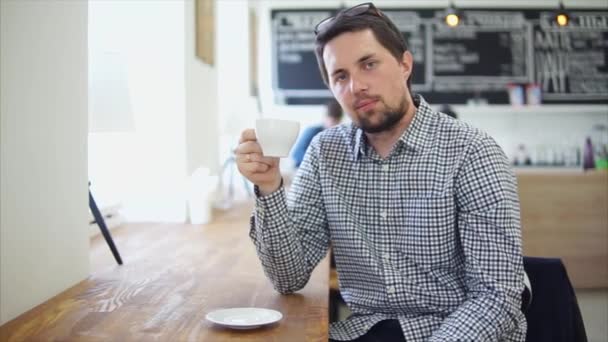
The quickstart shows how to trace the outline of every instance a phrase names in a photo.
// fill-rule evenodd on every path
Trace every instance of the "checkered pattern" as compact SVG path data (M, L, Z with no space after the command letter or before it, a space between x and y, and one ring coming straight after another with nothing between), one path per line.
M315 137L296 176L288 199L283 188L270 195L257 198L250 233L267 276L280 293L291 293L305 286L313 269L326 254L331 243L334 252L342 297L354 314L345 321L332 324L329 337L336 340L350 340L362 335L376 323L385 319L398 319L407 341L525 341L526 322L520 308L523 283L519 207L515 180L503 151L489 136L459 121L432 110L420 96L416 96L417 111L411 124L386 160L378 156L358 127L345 125L326 130Z

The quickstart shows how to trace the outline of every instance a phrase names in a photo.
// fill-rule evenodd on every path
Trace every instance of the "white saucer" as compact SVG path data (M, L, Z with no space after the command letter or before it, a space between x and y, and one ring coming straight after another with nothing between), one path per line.
M210 312L206 315L206 319L214 323L234 329L253 329L265 325L274 323L282 319L282 315L280 312L273 310L261 308L232 308L230 309L221 309Z

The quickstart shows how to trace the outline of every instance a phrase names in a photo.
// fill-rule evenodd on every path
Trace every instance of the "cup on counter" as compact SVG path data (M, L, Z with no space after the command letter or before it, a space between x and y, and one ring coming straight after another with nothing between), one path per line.
M518 84L509 84L507 85L507 89L509 96L510 104L514 106L520 106L524 105L524 93L523 86L522 86Z
M262 152L265 157L287 157L298 136L300 125L297 121L266 118L261 118L256 120L256 128L255 130L257 139L262 148Z
M540 105L542 102L541 88L539 84L535 83L531 83L526 85L526 99L527 105Z

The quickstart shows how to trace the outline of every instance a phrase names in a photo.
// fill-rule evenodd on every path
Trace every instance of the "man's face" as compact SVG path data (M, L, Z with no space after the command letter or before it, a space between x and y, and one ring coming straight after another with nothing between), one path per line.
M370 29L353 32L344 32L330 41L324 46L323 57L327 69L330 88L336 99L355 124L367 133L376 133L388 130L393 127L405 114L409 106L409 93L406 82L411 72L412 64L412 57L409 52L405 52L401 60L397 61L393 55L377 41L373 33Z

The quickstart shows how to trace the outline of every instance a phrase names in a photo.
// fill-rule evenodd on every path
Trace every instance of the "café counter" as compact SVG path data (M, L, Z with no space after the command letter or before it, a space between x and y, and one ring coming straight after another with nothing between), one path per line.
M521 208L523 250L525 256L554 257L561 258L565 265L574 288L608 288L608 170L585 171L574 169L521 169L514 170L517 177Z

